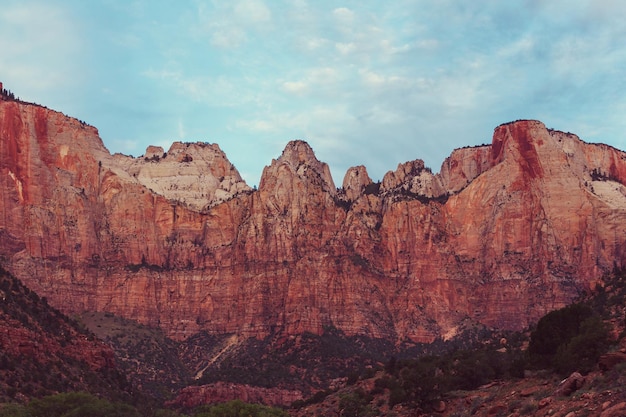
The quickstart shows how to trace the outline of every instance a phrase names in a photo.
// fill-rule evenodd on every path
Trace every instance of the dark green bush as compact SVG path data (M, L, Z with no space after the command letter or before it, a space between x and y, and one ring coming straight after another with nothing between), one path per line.
M347 417L365 417L378 415L375 411L368 403L373 399L362 391L357 389L353 392L340 395L339 405L340 415Z
M531 338L528 351L531 364L537 367L550 367L561 373L565 374L575 370L586 372L590 371L595 365L599 357L606 349L608 345L608 331L599 315L595 314L589 306L581 303L577 303L549 313L540 319L535 330L531 334Z
M594 368L600 356L605 352L608 347L608 331L604 323L599 316L594 315L581 322L579 333L568 341L562 344L558 349L554 359L554 367L559 373L568 374L574 371L589 372Z
M88 393L76 392L71 392L52 395L38 399L34 399L27 405L8 404L0 408L0 417L141 417L140 413L133 407L129 405L121 403L112 403L107 400L98 398Z
M559 347L578 334L581 324L584 320L592 315L592 310L586 305L578 303L551 312L542 317L539 321L536 328L532 333L528 351L530 355L539 360L544 359L551 360L552 356L555 355Z

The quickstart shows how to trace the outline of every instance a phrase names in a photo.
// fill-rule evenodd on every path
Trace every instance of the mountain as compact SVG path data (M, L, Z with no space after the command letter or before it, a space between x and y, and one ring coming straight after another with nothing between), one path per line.
M23 401L31 397L71 390L86 390L108 398L129 400L133 391L125 377L117 366L112 349L76 322L49 305L45 298L41 298L0 267L0 403L13 400Z
M50 109L5 98L0 101L0 264L55 307L66 313L106 312L164 329L168 336L181 340L203 331L211 334L261 338L271 335L323 334L327 329L399 342L432 342L436 337L450 338L462 330L464 323L473 322L504 329L519 329L595 286L605 272L624 267L626 256L626 153L606 145L585 143L573 134L549 130L539 121L521 120L496 127L491 145L456 149L445 161L436 175L419 160L409 161L388 172L380 183L373 183L364 167L349 168L341 188L336 187L327 165L319 161L306 141L293 141L264 170L257 190L248 187L217 144L175 142L167 152L152 146L140 158L108 153L94 127Z

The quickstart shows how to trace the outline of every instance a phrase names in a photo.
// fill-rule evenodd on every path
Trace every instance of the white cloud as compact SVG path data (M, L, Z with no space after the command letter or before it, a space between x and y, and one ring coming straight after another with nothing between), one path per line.
M234 11L238 18L245 22L252 23L263 23L271 20L271 13L268 7L260 0L242 0L235 6Z
M191 33L200 38L207 36L210 44L215 47L225 49L232 49L241 47L249 41L249 32L264 30L273 18L270 9L260 0L243 0L233 5L227 2L221 3L214 3L212 8L203 3L198 3L196 17L190 28Z
M304 48L310 51L315 51L320 49L324 47L329 44L329 40L324 38L307 38L300 44L302 44Z
M536 44L536 40L534 36L530 34L524 34L523 36L508 43L503 46L497 51L497 55L502 59L513 58L521 56L526 57L530 55L534 52Z
M328 67L315 67L307 70L299 79L284 81L281 85L283 90L288 93L299 95L305 95L309 94L321 95L332 94L336 95L338 86L344 75L339 69Z
M258 119L254 120L240 120L235 123L238 128L244 129L255 132L276 132L280 130L283 125L280 126L276 124L276 120L267 120Z
M359 72L363 79L364 83L374 86L382 86L387 83L387 78L382 75L362 68Z
M429 39L421 39L416 42L415 45L418 49L427 50L434 50L440 47L440 42L436 39L431 39L433 38Z
M204 76L187 76L180 71L162 70L155 70L152 69L142 72L143 77L160 81L170 85L169 91L175 91L179 94L187 98L195 101L213 106L222 107L234 107L241 106L247 103L253 102L258 91L253 90L243 85L241 81L223 76L216 77ZM254 84L254 80L247 81Z
M354 42L344 43L339 42L335 44L335 49L336 47L337 51L344 55L348 55L356 50L356 46Z
M216 24L212 30L210 41L211 45L221 48L229 49L238 47L245 43L247 39L247 36L244 30L238 27L219 24Z
M5 84L10 81L20 86L20 94L25 93L39 100L47 94L79 84L82 79L81 62L78 58L83 51L82 36L72 16L63 7L40 2L4 4L0 9L0 49L2 56L0 63L0 73L5 74ZM10 89L16 86L6 85Z
M355 13L351 10L345 7L341 7L333 10L333 16L338 19L341 23L351 23L354 21L355 17Z
M284 90L290 93L296 94L297 95L301 95L309 91L308 86L306 82L302 81L287 81L282 84Z

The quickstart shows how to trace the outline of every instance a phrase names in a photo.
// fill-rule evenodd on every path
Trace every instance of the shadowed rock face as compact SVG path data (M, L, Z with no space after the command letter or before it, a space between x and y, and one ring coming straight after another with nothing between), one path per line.
M626 219L626 154L609 146L586 144L571 134L547 130L539 121L520 121L496 127L491 145L456 150L444 161L440 174L433 174L419 160L405 163L386 175L380 184L372 184L365 167L350 168L341 189L336 189L327 165L319 161L305 141L290 142L281 156L264 169L258 190L252 192L216 145L175 143L164 160L162 149L151 146L140 159L108 154L94 128L40 106L0 101L0 262L29 286L65 312L106 311L164 328L172 337L185 338L201 330L261 337L276 331L294 335L306 331L320 334L326 326L335 326L349 335L359 334L396 340L429 341L438 335L452 336L465 318L504 328L521 328L548 311L564 305L615 266L624 267Z

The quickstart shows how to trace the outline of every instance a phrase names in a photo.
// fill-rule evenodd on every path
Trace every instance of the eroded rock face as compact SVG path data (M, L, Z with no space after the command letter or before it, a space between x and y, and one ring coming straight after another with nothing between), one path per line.
M319 334L329 325L348 333L398 340L429 341L437 336L452 337L466 318L503 328L521 328L552 309L563 306L615 266L624 267L626 219L626 154L605 145L589 145L570 134L548 130L538 121L521 121L497 126L491 145L457 150L445 161L439 174L432 174L419 160L405 163L386 175L381 184L373 184L364 167L349 169L341 190L336 189L327 165L319 161L305 141L289 142L282 155L265 168L257 191L250 191L216 144L174 144L165 158L161 148L150 147L140 159L108 154L94 128L43 107L0 101L0 259L2 264L54 305L67 312L106 311L164 328L172 337L185 338L200 330L260 337L276 332L295 334L307 331ZM181 186L173 179L182 172Z
M194 210L201 211L229 199L238 194L251 191L250 187L245 183L236 169L228 160L217 144L174 142L168 151L164 152L162 147L149 146L143 157L135 158L118 155L117 159L126 171L152 192L162 196L169 200L177 201Z
M409 162L399 164L396 171L390 171L384 176L381 186L381 192L393 195L421 196L427 198L439 197L447 193L444 189L439 176L433 175L430 169L426 168L422 159Z

